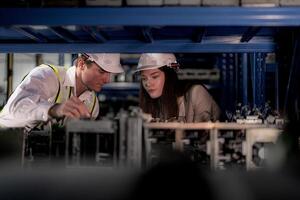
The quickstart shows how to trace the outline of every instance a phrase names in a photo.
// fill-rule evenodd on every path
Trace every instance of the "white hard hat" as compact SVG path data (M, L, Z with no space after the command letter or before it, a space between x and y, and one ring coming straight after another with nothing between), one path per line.
M118 53L83 53L84 56L88 57L88 60L95 62L97 64L104 70L111 73L123 73L124 71L120 63L120 54Z
M171 68L177 69L179 66L176 60L176 58L174 54L170 53L143 53L140 58L138 64L137 69L134 71L136 72L151 69L156 69L161 67L164 66L173 67Z

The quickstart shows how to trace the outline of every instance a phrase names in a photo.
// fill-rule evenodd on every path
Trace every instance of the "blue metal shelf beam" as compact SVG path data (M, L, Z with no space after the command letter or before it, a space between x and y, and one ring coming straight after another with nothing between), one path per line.
M131 41L123 42L125 41L110 43L111 42L103 43L68 43L64 44L58 43L47 43L47 45L41 43L39 44L18 44L0 43L0 52L3 53L11 52L18 53L30 52L32 53L36 52L43 53L41 52L56 53L67 53L90 52L111 52L130 53L153 52L166 52L183 53L187 52L202 53L221 53L238 52L242 53L253 52L274 52L276 46L273 42L267 43L238 43L236 44L218 43L209 44L203 43L185 42L175 40L177 41L167 43L163 42L155 41L155 43L147 43Z
M241 69L242 71L242 101L243 105L247 105L248 103L248 58L246 53L245 52L242 56L242 67L241 65L242 69Z
M151 27L145 27L141 29L143 37L145 41L145 42L149 43L153 43L154 41L153 36L152 38Z
M40 34L36 33L28 28L26 27L20 27L14 26L16 27L12 27L12 29L18 32L36 42L43 43L47 42L47 39L43 36Z
M74 41L79 40L74 36L67 30L61 27L50 27L48 28L52 31L58 36L65 41L71 43L76 42Z
M200 27L196 29L195 34L195 38L193 39L195 43L196 42L201 43L203 38L205 35L205 31L207 30L203 27Z
M258 33L261 28L259 27L249 27L248 29L243 35L240 41L243 42L248 42Z
M98 27L93 27L83 26L83 30L90 34L93 39L98 42L102 43L106 42L107 39L105 37L101 32L101 31L96 28Z
M52 26L75 25L87 25L89 26L104 25L149 26L170 26L174 25L179 26L269 26L300 26L300 8L294 7L276 7L272 8L258 7L170 7L140 7L136 8L124 7L122 8L0 8L0 23L2 26L11 25L47 25Z

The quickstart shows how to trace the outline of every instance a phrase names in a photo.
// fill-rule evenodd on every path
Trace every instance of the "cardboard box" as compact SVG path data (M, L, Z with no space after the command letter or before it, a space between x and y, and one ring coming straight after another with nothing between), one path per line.
M300 0L280 0L280 5L283 6L300 6Z
M127 0L127 5L136 6L159 6L163 5L163 0Z
M179 5L179 0L164 0L164 5Z
M75 7L80 6L80 1L78 0L43 0L42 2L42 6L51 7L57 7L55 6L64 7Z
M203 0L180 0L179 3L180 5L185 6L195 5L200 6L202 1Z
M203 0L202 5L205 6L239 6L239 0Z
M241 0L241 5L244 6L253 6L253 7L257 6L266 7L279 6L279 0Z
M122 0L86 0L86 5L89 6L122 6Z

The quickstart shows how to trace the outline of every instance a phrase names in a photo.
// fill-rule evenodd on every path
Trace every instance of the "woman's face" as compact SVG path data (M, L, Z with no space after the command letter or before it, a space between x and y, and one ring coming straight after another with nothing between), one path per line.
M150 96L152 99L159 98L162 94L163 90L165 81L165 73L162 71L158 69L148 69L150 70L145 70L141 71L141 78L142 84L144 88Z

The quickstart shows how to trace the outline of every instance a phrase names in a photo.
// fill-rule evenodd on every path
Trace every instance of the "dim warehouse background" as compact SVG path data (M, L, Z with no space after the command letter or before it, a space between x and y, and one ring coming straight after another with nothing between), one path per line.
M83 120L72 122L64 129L54 129L50 132L36 132L29 136L23 135L21 129L0 129L0 199L42 198L47 199L81 199L85 198L106 199L148 199L159 198L189 199L195 197L209 199L299 199L299 112L300 42L300 0L112 0L5 0L0 3L0 109L4 106L9 96L27 73L36 66L43 63L65 66L71 66L79 52L121 52L121 62L126 73L112 76L112 82L108 84L97 94L103 119L95 122ZM134 73L140 54L146 52L171 52L175 54L181 67L178 75L181 83L202 83L216 100L222 111L221 123L190 124L148 123L138 108L139 82L140 77Z

